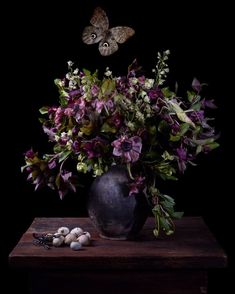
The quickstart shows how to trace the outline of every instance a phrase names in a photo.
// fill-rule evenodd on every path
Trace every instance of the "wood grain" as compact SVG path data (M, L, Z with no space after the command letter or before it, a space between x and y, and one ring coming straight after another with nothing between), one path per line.
M154 220L149 217L137 240L130 241L113 241L100 238L96 232L88 218L35 218L32 224L22 237L9 256L9 263L11 267L38 270L99 270L151 270L194 269L207 270L213 268L222 268L226 267L227 261L226 255L213 236L201 217L185 217L176 221L176 231L174 235L170 236L164 236L158 239L153 236L152 231L154 224ZM91 233L92 237L92 242L90 247L85 247L80 251L72 251L69 247L51 248L49 251L41 247L33 245L33 233L43 233L50 232L54 233L59 226L67 226L71 229L78 226Z

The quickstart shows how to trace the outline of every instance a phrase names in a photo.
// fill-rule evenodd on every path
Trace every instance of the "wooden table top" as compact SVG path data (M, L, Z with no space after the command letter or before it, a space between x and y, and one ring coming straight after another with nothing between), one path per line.
M25 232L20 240L9 256L9 265L15 268L34 269L34 270L47 269L95 270L100 269L108 270L125 269L129 270L180 269L200 269L221 268L226 267L227 261L227 256L218 244L201 217L184 217L180 220L176 220L176 233L170 236L163 236L157 239L153 236L152 232L154 225L154 218L148 218L138 238L133 241L117 241L101 239L93 227L89 218L35 218L29 229ZM54 233L60 226L66 226L71 229L78 226L91 233L92 239L91 247L84 247L79 251L73 251L68 247L53 247L47 250L41 246L37 246L33 245L33 233L45 233L50 232Z

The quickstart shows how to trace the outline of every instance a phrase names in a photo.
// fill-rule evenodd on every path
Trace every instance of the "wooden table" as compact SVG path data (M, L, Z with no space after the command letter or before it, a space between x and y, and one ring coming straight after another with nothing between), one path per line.
M176 231L174 235L155 239L152 233L154 222L153 218L148 219L137 240L133 241L113 241L99 238L88 218L36 218L13 250L9 256L9 265L15 269L24 269L29 273L30 287L33 294L60 293L76 294L83 293L91 293L114 294L119 293L148 294L157 293L188 294L207 293L207 275L209 270L226 267L227 257L214 238L203 221L201 217L184 217L183 219L176 221ZM47 250L40 246L32 245L33 233L55 232L59 226L67 226L71 228L79 226L92 234L92 245L80 251L73 251L68 247L52 248Z

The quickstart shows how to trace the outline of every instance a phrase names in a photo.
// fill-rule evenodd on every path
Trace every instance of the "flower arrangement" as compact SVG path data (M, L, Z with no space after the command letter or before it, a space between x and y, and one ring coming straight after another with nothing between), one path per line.
M130 65L126 76L114 77L108 67L101 80L98 76L98 72L92 73L87 70L74 69L72 61L68 62L68 72L64 79L56 79L55 83L59 91L59 106L41 107L40 113L45 116L40 118L44 132L48 135L48 139L53 145L53 151L49 154L45 154L41 157L31 149L25 153L26 165L21 169L28 174L28 180L34 184L36 189L46 186L58 191L61 200L68 191L76 191L80 173L89 174L95 177L102 175L113 165L125 165L129 174L129 198L140 191L145 194L152 209L156 222L154 233L157 237L161 229L167 234L174 233L174 224L173 219L181 217L183 213L174 211L175 202L173 198L160 192L157 186L158 178L165 180L176 180L178 175L183 174L188 165L194 165L196 157L201 153L207 153L218 146L214 128L209 124L210 118L206 117L206 108L216 108L212 100L206 100L201 94L203 86L197 79L193 80L192 89L186 92L185 97L178 97L177 90L173 91L163 84L169 71L167 62L170 51L168 50L162 53L158 53L157 62L152 79L142 75L135 61Z

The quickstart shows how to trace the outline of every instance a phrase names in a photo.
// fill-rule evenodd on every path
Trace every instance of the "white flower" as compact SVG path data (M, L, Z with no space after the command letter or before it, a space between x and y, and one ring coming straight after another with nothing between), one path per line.
M130 78L130 82L134 85L136 85L138 83L138 79L134 77L135 78Z
M112 76L112 71L109 70L109 67L107 67L106 70L106 72L104 73L107 77Z
M144 98L144 102L146 103L150 103L150 100L148 96L146 95Z
M153 87L155 80L153 79L146 79L144 85L145 88L149 90L150 89Z
M68 61L67 63L69 67L72 67L74 63L72 61Z

